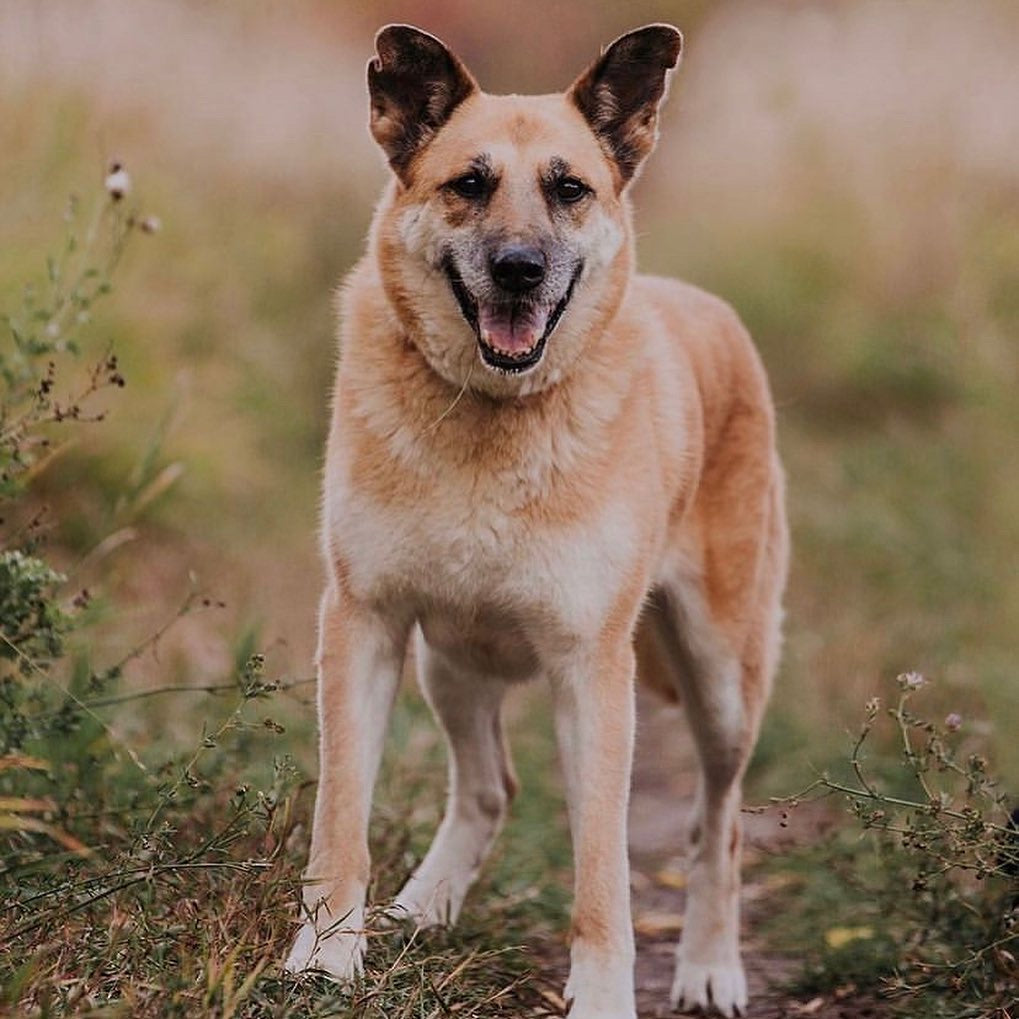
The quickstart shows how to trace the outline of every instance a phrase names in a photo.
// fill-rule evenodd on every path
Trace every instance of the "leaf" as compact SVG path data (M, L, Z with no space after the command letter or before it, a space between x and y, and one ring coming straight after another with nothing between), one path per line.
M56 805L51 799L35 799L20 797L0 797L0 810L11 812L56 810Z
M813 1015L820 1011L826 1001L823 997L818 996L803 1004L795 1003L793 1006L797 1015Z
M836 950L854 941L871 939L874 935L873 929L869 926L845 927L838 926L828 929L825 934L825 942L831 948Z
M42 759L19 754L11 754L0 756L0 772L9 768L21 768L38 770L43 771L49 771L50 767L49 762Z
M91 850L77 839L53 825L47 823L35 818L0 813L0 830L29 831L36 831L47 835L68 849L83 855L91 855Z
M687 887L687 876L685 872L674 867L666 867L656 872L654 880L659 886L669 888L681 890Z
M633 926L640 935L653 937L677 933L683 929L683 919L682 914L673 912L658 912L651 911L638 915Z

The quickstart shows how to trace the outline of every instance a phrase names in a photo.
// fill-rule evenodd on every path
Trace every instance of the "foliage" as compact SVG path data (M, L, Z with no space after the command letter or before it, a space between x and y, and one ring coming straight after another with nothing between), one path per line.
M94 398L103 388L124 386L115 355L107 352L86 372L83 382L74 380L74 362L80 351L78 335L89 320L95 303L112 290L111 275L122 256L130 233L141 221L123 203L126 191L108 187L84 236L79 229L79 203L73 199L67 208L65 237L59 256L47 258L46 284L26 286L19 311L0 317L6 328L0 347L0 538L0 753L5 754L4 784L23 776L29 784L42 768L32 757L15 756L26 744L46 736L65 736L79 725L81 712L75 693L60 686L50 670L67 655L66 639L89 602L85 591L64 602L60 592L67 578L39 556L46 516L29 499L29 483L56 454L54 443L65 441L68 425L101 420L104 414L90 409ZM12 830L57 831L27 814L41 803L22 796L8 798L0 823ZM90 682L94 690L113 676L93 677ZM69 373L73 376L63 397L59 385Z
M851 984L881 987L904 1015L959 1018L1000 1016L1013 1000L1019 972L1019 835L1005 795L981 754L960 749L962 717L952 712L940 726L916 714L910 702L928 682L916 672L900 675L898 698L885 712L901 747L901 774L876 776L864 753L883 715L877 698L867 704L865 721L852 747L849 779L823 775L789 804L821 794L843 797L865 836L838 835L832 843L804 853L799 860L805 882L800 901L803 925L800 934L811 945L800 987L811 992Z
M125 381L119 370L116 356L109 352L97 360L83 379L60 396L59 386L70 355L80 353L79 332L90 321L95 304L112 290L111 276L123 256L130 234L138 228L150 232L157 227L154 218L141 219L124 208L125 191L109 191L82 234L79 201L73 197L67 206L65 239L59 255L46 257L46 284L26 286L18 313L0 315L7 332L0 350L0 475L0 506L21 494L32 476L54 453L54 431L50 426L70 421L100 421L105 414L91 409L96 394L109 387L123 387Z
M0 552L0 630L3 642L0 646L0 658L13 663L12 670L24 677L62 655L64 635L71 625L71 618L56 601L55 592L66 579L41 560L17 550ZM6 672L0 676L0 683L9 680Z

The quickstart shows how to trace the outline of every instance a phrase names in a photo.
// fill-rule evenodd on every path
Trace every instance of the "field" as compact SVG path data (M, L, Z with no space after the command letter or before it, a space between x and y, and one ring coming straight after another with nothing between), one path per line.
M34 354L0 334L2 434L53 362L58 399L82 388L94 363L117 357L81 418L39 426L50 445L3 464L0 595L0 814L3 896L0 1014L43 1016L556 1016L568 913L569 845L544 690L518 692L511 734L524 789L494 859L457 932L379 935L365 983L351 997L324 982L283 980L278 968L291 928L316 776L311 655L320 575L315 538L320 460L334 355L333 288L358 255L385 169L367 134L363 73L375 28L389 20L417 22L452 43L491 91L561 89L614 34L649 20L673 20L685 30L688 50L665 111L660 146L635 190L642 268L691 280L726 297L742 315L763 353L778 404L794 546L783 665L747 785L752 835L747 867L751 962L765 1015L1007 1016L1015 1013L1015 840L1006 820L1018 797L1019 443L1019 10L1007 0L585 5L573 0L479 10L460 1L292 4L9 0L0 10L0 311L31 323L25 287L45 310L90 263L113 291L68 307ZM688 745L678 712L655 715L650 699L642 731L676 745L636 770L634 884L648 988L659 979L679 918ZM439 737L410 684L395 717L375 822L376 897L384 900L423 852L441 809L444 769ZM14 613L28 585L78 622L67 628L33 602L31 635ZM131 174L131 192L113 203L102 182L114 160ZM25 579L16 551L47 561L67 580ZM135 221L117 265L107 265L108 240L131 213ZM541 14L551 29L524 40L520 28Z

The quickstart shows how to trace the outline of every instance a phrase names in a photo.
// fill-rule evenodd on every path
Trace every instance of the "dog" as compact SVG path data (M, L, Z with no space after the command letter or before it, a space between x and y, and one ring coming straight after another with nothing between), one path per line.
M620 37L562 95L486 95L461 61L439 40L413 27L393 24L380 31L368 70L371 132L393 171L374 218L367 251L341 292L340 358L324 474L322 546L328 576L318 623L320 770L301 926L286 966L292 972L317 968L346 981L361 971L369 864L368 817L388 716L409 646L414 650L422 690L449 742L450 776L447 809L430 850L395 900L394 910L427 925L453 922L499 830L517 785L499 714L508 687L538 676L550 681L574 847L575 887L567 997L572 1019L636 1019L626 830L638 675L686 707L701 767L691 834L688 904L672 992L673 1005L742 1015L748 997L739 948L740 787L777 664L788 543L773 410L766 377L747 332L727 304L687 284L635 274L629 188L657 138L658 111L683 44L676 28L656 23Z

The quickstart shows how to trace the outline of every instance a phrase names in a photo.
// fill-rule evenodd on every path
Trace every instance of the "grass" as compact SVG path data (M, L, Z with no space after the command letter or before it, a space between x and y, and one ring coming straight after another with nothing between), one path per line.
M66 850L42 833L22 830L4 850L4 878L9 886L0 977L3 1001L18 1014L129 1016L317 1016L382 1017L456 1014L467 1016L555 1014L551 989L534 971L539 960L559 949L564 915L564 830L540 810L541 838L534 830L539 799L516 817L477 894L454 932L376 931L363 980L349 991L315 978L283 979L278 968L294 933L311 790L286 753L287 741L300 737L276 721L287 713L257 659L244 665L221 705L205 700L203 728L192 748L164 760L159 752L126 753L103 720L104 708L77 713L60 744L28 745L10 768L22 768L18 791L47 807ZM435 737L423 740L419 701L402 699L394 720L394 744L380 781L383 805L373 821L373 897L390 897L423 853L441 801L443 771ZM549 763L540 754L526 757L525 780Z

